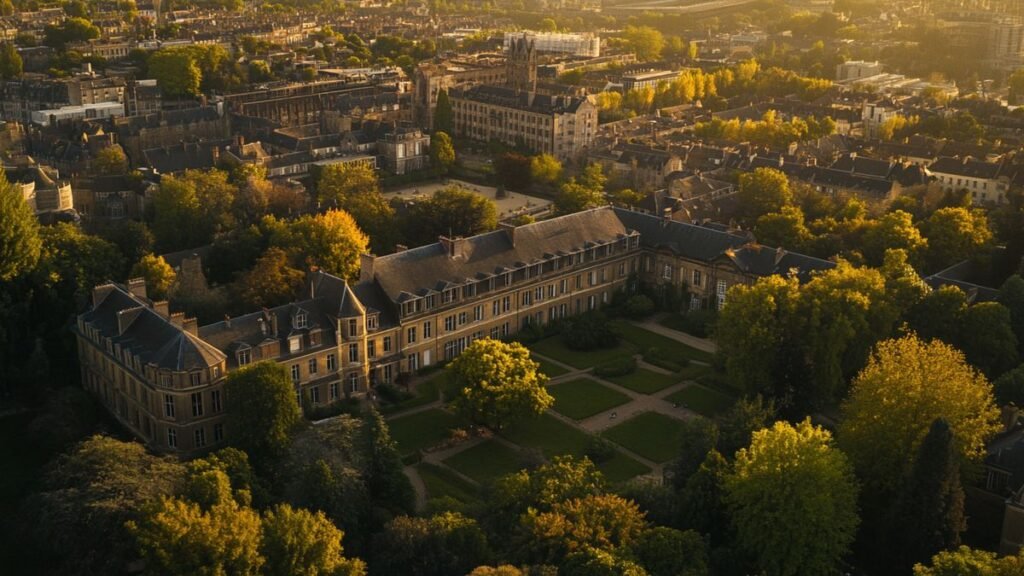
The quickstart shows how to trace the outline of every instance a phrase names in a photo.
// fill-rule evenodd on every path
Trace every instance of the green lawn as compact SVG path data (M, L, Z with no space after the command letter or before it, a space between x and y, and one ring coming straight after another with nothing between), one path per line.
M553 409L558 412L575 420L581 420L623 404L629 401L631 397L588 378L579 378L548 387L548 391L555 399Z
M530 345L531 350L548 357L580 369L585 369L620 358L631 356L635 351L630 345L621 345L615 348L584 351L571 350L565 346L560 336L553 336Z
M381 407L381 412L385 414L390 414L407 410L429 404L439 399L440 387L447 377L447 372L443 370L427 379L422 379L414 385L413 396L407 400L394 404L385 405Z
M550 378L554 378L560 376L569 372L569 370L547 359L532 355L531 359L532 359L540 364L539 371Z
M693 348L678 341L650 331L621 319L612 321L612 325L617 329L622 338L639 349L644 350L654 347L658 348L673 355L677 355L680 359L685 358L710 363L713 358L713 354Z
M644 394L652 394L679 382L683 379L677 374L665 374L638 367L634 372L623 376L605 377L604 379L639 393Z
M450 497L462 503L467 504L477 501L479 497L479 492L477 487L469 483L464 479L443 467L424 462L416 466L417 471L426 486L428 499Z
M668 396L666 400L684 407L705 416L711 417L727 410L735 403L735 398L718 391L695 384L691 384Z
M645 412L605 431L603 436L652 461L660 463L668 461L677 456L681 446L681 429L683 425L681 421L659 413L651 412Z
M520 452L496 440L491 439L456 454L450 457L444 461L448 466L483 485L495 478L516 472L522 468Z
M578 457L583 456L590 441L590 435L548 414L545 414L537 418L524 422L501 433L505 438L522 447L539 448L548 459L558 455L572 455ZM612 482L621 482L651 471L646 466L621 452L617 452L616 456L596 466Z
M451 429L460 427L464 423L458 416L440 409L433 409L388 421L388 426L392 437L398 445L400 453L404 456L437 444L448 437Z
M713 367L700 365L692 364L685 368L680 372L681 380L696 381L700 378L704 377L713 373Z

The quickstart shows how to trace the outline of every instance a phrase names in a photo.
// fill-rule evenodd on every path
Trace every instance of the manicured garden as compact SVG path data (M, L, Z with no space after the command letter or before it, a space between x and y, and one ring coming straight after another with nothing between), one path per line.
M582 420L626 403L630 401L630 397L616 390L588 378L579 378L548 387L548 392L556 399L552 409L574 420Z
M452 498L464 504L471 504L479 499L479 488L451 471L441 466L424 462L417 465L416 469L426 488L428 499L441 498Z
M435 445L448 438L452 429L458 428L464 425L463 420L456 415L440 409L432 409L426 411L390 420L388 424L391 436L398 445L400 453L405 456Z
M479 483L484 484L495 478L515 472L523 468L523 460L520 451L494 439L490 439L447 458L444 462L453 469L467 477Z
M637 368L631 373L619 376L612 376L604 377L604 379L641 394L653 394L671 386L683 380L678 374L667 374L650 370L643 368Z
M708 417L712 417L729 409L735 402L735 398L721 392L696 384L691 384L666 397L668 401Z
M589 350L573 350L567 347L560 336L552 336L529 345L529 348L535 352L579 369L585 369L617 359L631 356L635 351L631 346L623 344L611 349L604 348Z
M681 447L681 432L683 425L680 420L655 412L645 412L605 431L603 436L641 456L654 462L661 463L666 462L677 456Z
M651 348L656 348L663 351L669 351L678 358L710 363L713 358L713 354L694 348L676 340L650 331L622 319L610 321L612 325L626 342L641 350L647 350Z

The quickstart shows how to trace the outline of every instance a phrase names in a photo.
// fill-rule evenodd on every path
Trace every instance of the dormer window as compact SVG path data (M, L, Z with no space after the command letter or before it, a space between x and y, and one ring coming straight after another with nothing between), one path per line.
M367 325L369 330L376 330L378 327L378 317L375 315L371 315L367 317Z
M243 366L247 365L251 363L251 350L247 348L237 351L237 357L238 365Z
M293 336L289 338L289 353L295 353L301 350L301 336Z
M303 311L298 311L295 316L295 329L302 329L307 327L307 314Z

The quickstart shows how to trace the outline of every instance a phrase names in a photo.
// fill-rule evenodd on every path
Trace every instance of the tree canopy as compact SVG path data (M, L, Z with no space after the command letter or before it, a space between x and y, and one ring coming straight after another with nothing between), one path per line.
M547 377L539 372L539 364L531 359L529 349L516 342L508 343L488 338L473 341L448 367L453 376L457 392L453 401L455 408L472 420L499 430L521 419L541 414L555 402L545 388Z
M225 383L226 406L229 417L228 425L232 431L232 437L237 445L245 450L256 460L279 455L287 445L290 435L302 417L293 385L284 366L273 361L263 361L230 372Z

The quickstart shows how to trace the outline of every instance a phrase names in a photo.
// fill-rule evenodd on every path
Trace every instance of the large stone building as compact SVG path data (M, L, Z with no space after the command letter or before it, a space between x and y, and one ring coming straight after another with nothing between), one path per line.
M491 84L504 84L507 77L507 70L502 62L491 60L467 61L458 61L454 61L420 63L414 73L413 118L418 126L429 131L433 129L434 115L436 109L438 95L442 90L447 91L458 85Z
M601 42L598 36L588 33L553 33L529 31L522 31L518 32L505 32L504 37L504 47L508 51L514 42L526 40L534 43L538 52L560 54L582 57L595 58L601 55Z
M96 286L91 309L78 318L76 331L84 383L122 423L153 449L193 453L218 446L230 433L223 422L225 373L254 362L272 360L286 366L303 405L314 406L333 402L345 395L360 395L374 385L455 357L475 339L506 337L531 324L542 324L597 308L609 302L616 291L636 289L641 281L657 290L688 290L688 308L721 307L730 285L751 283L758 277L797 271L803 278L812 270L831 268L832 263L754 244L748 237L635 212L605 207L518 227L510 227L469 238L441 238L439 242L385 256L363 256L359 281L351 284L319 271L311 277L309 296L297 302L200 327L192 320L168 312L167 304L148 301L142 283Z

